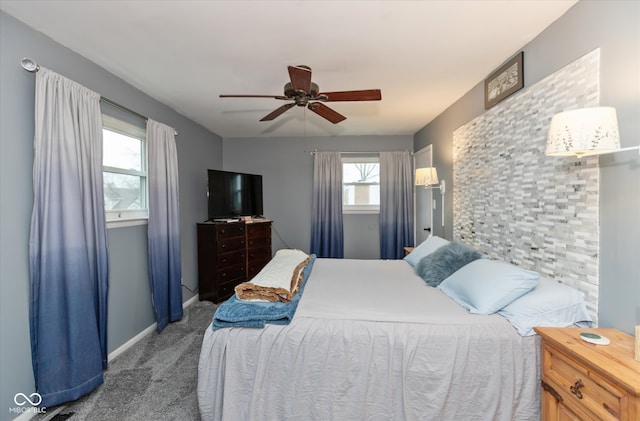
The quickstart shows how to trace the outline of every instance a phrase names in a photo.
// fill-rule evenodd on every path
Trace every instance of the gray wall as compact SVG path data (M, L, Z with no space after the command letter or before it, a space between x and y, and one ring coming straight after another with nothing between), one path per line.
M526 88L596 48L601 47L600 104L617 107L622 147L637 146L640 142L640 49L640 1L580 1L536 38L524 47L524 72ZM600 297L599 306L600 326L617 328L632 334L634 325L640 325L640 220L640 161L638 151L600 156L600 259L599 263ZM448 183L452 183L452 139L454 130L484 112L483 83L482 81L428 125L415 134L415 150L433 143L434 164ZM445 215L447 235L452 236L452 196L447 194Z
M4 12L0 13L0 271L0 420L12 419L16 414L9 413L9 408L14 407L13 396L19 392L28 394L35 391L30 355L28 311L29 295L28 245L31 210L33 199L32 178L35 76L20 68L19 61L26 56L35 59L42 65L67 77L133 110L176 128L180 132L176 139L179 163L181 208L181 232L183 283L194 291L197 283L195 223L206 219L206 168L222 168L222 142L221 138L170 109L87 60L27 27ZM108 233L110 259L109 326L108 337L110 353L154 322L147 272L146 226L111 229ZM189 299L193 294L183 288L183 300Z
M311 194L313 175L313 156L309 153L314 150L327 151L379 151L412 150L413 138L409 135L395 136L359 136L280 138L234 138L224 139L223 156L225 170L263 174L264 215L273 221L273 251L285 247L290 247L308 251L310 246L311 208ZM357 258L376 259L380 258L379 245L378 214L348 215L344 217L345 258Z

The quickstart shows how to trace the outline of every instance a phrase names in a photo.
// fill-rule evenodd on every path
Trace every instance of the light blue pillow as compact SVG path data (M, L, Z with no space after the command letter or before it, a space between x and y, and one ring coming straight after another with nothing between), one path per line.
M455 241L437 249L437 250L421 259L416 267L416 273L429 285L433 287L437 286L445 279L462 267L467 264L482 257L481 253L461 243Z
M531 290L538 284L539 276L537 272L525 270L511 264L501 261L486 259L478 259L464 266L446 279L438 286L443 292L472 313L489 315L496 312Z
M442 246L449 244L448 240L439 237L437 236L431 235L419 245L410 253L403 258L414 267L419 263L421 259L432 253Z
M576 289L564 284L545 278L541 277L537 286L499 311L498 313L507 319L516 329L521 336L528 336L535 335L534 326L545 327L565 327L576 325L587 327L591 325L592 319L586 308L582 293Z

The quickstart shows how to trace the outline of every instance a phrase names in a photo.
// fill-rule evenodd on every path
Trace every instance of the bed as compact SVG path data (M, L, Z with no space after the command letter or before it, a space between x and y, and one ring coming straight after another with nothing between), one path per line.
M206 331L201 350L198 378L198 400L202 420L519 420L540 420L540 362L539 339L536 335L522 337L505 316L497 313L489 315L473 314L440 289L429 286L406 260L315 259L293 318L288 324L267 324L262 328L233 327Z

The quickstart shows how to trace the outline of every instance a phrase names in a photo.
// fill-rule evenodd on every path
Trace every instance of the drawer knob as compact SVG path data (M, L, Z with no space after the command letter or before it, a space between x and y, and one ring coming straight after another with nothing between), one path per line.
M580 389L585 386L584 385L580 378L570 388L571 393L572 393L577 396L578 399L582 399L583 395Z

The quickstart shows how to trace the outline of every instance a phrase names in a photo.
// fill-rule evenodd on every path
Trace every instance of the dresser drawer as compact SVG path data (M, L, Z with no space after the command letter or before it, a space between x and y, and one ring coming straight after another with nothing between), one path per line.
M226 299L233 295L235 291L234 289L235 287L238 283L232 282L231 283L227 283L219 285L218 286L216 292L217 297L218 301Z
M244 264L239 265L231 266L224 268L220 268L217 272L217 282L220 284L228 282L236 281L243 282L245 278L246 274L246 269Z
M248 238L262 238L269 237L270 239L271 234L270 223L251 223L246 225L247 233Z
M246 260L246 254L243 250L242 252L233 251L229 253L222 253L218 254L216 263L219 270L220 269L225 268L229 266L237 265L241 266L245 264Z
M218 240L234 237L244 237L245 233L245 224L241 223L230 223L226 224L221 224L217 226L217 230Z
M245 247L245 240L243 236L238 238L233 238L223 239L217 242L216 246L218 253L224 253L232 251L244 251Z
M575 405L589 411L599 420L616 420L623 419L623 413L627 410L628 396L624 391L575 360L573 360L549 344L545 344L543 348L543 355L545 370L544 379L557 388L557 392L566 400L568 405Z
M262 259L251 259L249 265L248 264L247 278L249 281L259 273L270 260L270 256Z
M248 238L247 240L247 244L249 249L266 249L270 250L271 248L271 238L269 237L260 237L256 238Z

